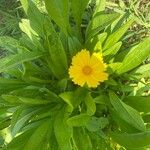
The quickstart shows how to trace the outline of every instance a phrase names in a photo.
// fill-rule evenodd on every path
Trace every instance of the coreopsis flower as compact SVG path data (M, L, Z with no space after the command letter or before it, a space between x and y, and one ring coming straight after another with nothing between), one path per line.
M98 86L101 82L103 82L108 79L108 75L105 71L107 66L103 61L102 55L99 53L94 53L91 55L90 56L90 52L85 49L83 49L74 56L73 56L71 65L69 69L69 75L73 82L78 85L83 86L86 84L89 86L87 87L92 87L94 88Z

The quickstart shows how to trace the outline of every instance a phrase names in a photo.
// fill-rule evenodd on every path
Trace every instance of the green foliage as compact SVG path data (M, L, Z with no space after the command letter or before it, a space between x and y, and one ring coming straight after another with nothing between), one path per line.
M110 92L109 97L110 95L110 100L115 110L119 115L122 119L137 129L141 131L145 131L146 129L143 121L142 118L138 112L131 107L125 104L121 101L118 98L114 93Z
M104 46L104 50L107 49L112 46L120 40L123 35L124 35L127 30L131 25L133 22L132 18L131 20L130 20L127 22L116 31L111 34L106 41Z
M135 47L133 47L130 51L125 57L123 61L121 66L120 67L117 72L120 74L130 70L134 68L140 64L148 57L150 53L150 49L148 45L150 42L150 38L148 38L146 39ZM137 54L138 52L138 56Z
M135 45L135 43L140 41L144 38L148 36L149 36L150 30L149 31L150 27L150 2L145 0L132 0L128 1L122 0L114 1L116 0L108 0L106 4L106 6L108 9L108 11L113 10L116 12L120 12L124 17L127 17L129 13L133 16L136 21L136 22L129 30L126 34L127 35L124 39L127 45L129 43Z
M10 0L4 1L6 0L1 0L0 3L0 35L9 35L15 37L20 37L20 30L18 25L18 21L20 21L20 20L23 15L23 13L19 7L19 2L15 0Z
M71 0L71 5L73 16L77 25L77 29L78 29L80 34L81 30L80 32L81 29L80 26L81 26L83 14L86 7L87 7L89 0L82 0L84 1L76 0Z
M67 150L72 149L71 141L70 141L72 136L73 128L68 126L66 120L68 117L68 115L65 108L62 108L56 116L54 123L54 130L57 142L58 142L59 148L60 146L62 150Z
M120 16L116 13L112 14L107 14L99 12L100 13L96 13L93 17L90 23L89 24L88 28L87 29L87 36L86 38L88 39L92 37L98 33L107 26L107 25L112 23L115 19L119 17Z
M148 84L149 70L149 66L148 61L144 61L150 56L150 39L146 38L141 42L135 45L129 45L127 50L125 41L126 33L134 21L129 12L123 15L119 13L105 11L106 0L96 0L95 6L92 1L85 0L81 1L71 0L48 0L42 1L45 12L39 8L33 0L20 0L23 8L27 16L27 19L22 19L19 26L22 31L22 36L17 40L7 36L0 36L0 46L7 51L6 56L0 59L0 71L1 75L0 80L0 144L2 149L15 150L19 150L23 149L28 150L95 150L118 149L133 149L141 150L149 148L150 142L150 114L150 97L148 96L150 88ZM91 89L86 86L80 87L74 85L68 76L68 69L73 55L74 55L83 48L85 48L91 52L98 52L103 54L105 64L108 64L107 72L109 76L108 80L101 84L96 89ZM92 7L91 18L87 19L90 7ZM1 140L1 138L6 131L9 136Z
M113 133L112 132L111 137L115 140L120 144L128 148L133 149L137 149L137 148L141 149L145 147L146 149L146 147L149 148L150 136L150 132L148 131L144 132L130 134L126 133Z
M65 34L70 34L71 30L70 32L69 17L69 0L62 0L64 1L58 0L45 0L46 7L48 12L51 17L55 22L62 30Z

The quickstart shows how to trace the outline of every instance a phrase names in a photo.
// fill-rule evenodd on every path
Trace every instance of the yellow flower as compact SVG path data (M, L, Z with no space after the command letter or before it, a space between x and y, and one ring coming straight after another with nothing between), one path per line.
M79 52L72 58L72 62L70 67L69 70L69 75L73 82L78 85L83 86L85 85L83 84L87 84L88 86L89 87L97 87L100 83L101 82L108 79L108 74L104 71L106 71L106 65L103 61L102 55L98 53L93 53L91 56L90 53L85 49L84 49Z

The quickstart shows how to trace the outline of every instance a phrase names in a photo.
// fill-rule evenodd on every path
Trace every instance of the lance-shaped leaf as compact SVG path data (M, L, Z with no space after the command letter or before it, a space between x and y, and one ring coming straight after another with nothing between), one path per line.
M75 148L76 146L78 150L92 150L93 149L92 142L90 136L89 134L88 136L88 132L85 132L87 131L83 128L74 128L73 133L73 138L75 146Z
M85 100L85 95L87 94L87 90L84 88L81 87L79 88L75 91L74 92L72 91L65 92L60 94L59 97L61 97L63 101L67 103L68 105L68 111L72 112L74 108L76 108L81 102ZM93 109L92 110L89 108L88 108L88 111L93 112L93 111L95 112L95 109L94 110ZM93 105L96 104L93 102L95 101L91 102ZM88 107L89 107L90 107L89 104L88 102ZM94 105L92 108L93 108L93 107L95 108Z
M78 127L85 126L89 123L90 119L90 116L86 114L79 114L81 115L77 115L72 117L67 120L67 124L70 126Z
M64 109L60 110L58 114L56 115L54 123L54 132L59 146L61 150L70 150L72 149L71 140L70 142L72 135L72 131L73 133L72 127L68 126L66 122L67 117L66 114L66 108L62 108Z
M134 108L140 112L142 112L149 113L150 111L150 97L148 96L143 97L145 96L141 97L143 96L129 96L124 99L125 103L129 105Z
M32 98L18 96L8 95L2 95L2 97L3 99L11 104L15 104L18 105L16 104L20 105L18 104L31 105L46 105L50 103L52 101L41 99L34 98L36 99Z
M15 150L17 150L25 148L24 147L24 145L28 140L33 133L35 129L32 129L28 130L17 136L7 145L7 150L17 149Z
M20 0L21 3L24 10L28 17L30 21L30 24L33 30L39 34L39 35L44 36L43 27L43 22L45 18L45 17L36 6L32 0Z
M36 52L31 52L27 51L29 52L25 52L14 55L8 56L0 60L0 73L9 70L7 69L12 69L10 68L17 66L15 65L22 64L24 62L34 60L38 58L43 56L45 54L43 53L39 51L40 52L34 51Z
M56 77L60 79L65 77L67 72L67 59L66 54L61 41L59 36L56 32L52 23L50 22L52 21L46 21L44 25L46 34L46 42L45 44L48 50L49 54L47 57L47 60L49 67L54 75Z
M2 130L6 128L10 125L11 121L11 119L9 115L8 117L0 118L0 130Z
M24 82L17 80L12 79L8 79L0 78L0 94L4 94L13 90L20 89L18 88L26 87L28 84Z
M54 21L62 30L65 34L68 34L70 32L69 17L69 9L70 11L69 4L69 0L45 0L46 9L47 9L49 15Z
M110 48L103 52L103 56L105 56L109 55L114 56L119 50L122 44L122 42L119 42L115 44Z
M35 131L30 137L26 144L24 145L24 149L28 150L32 149L33 150L42 150L47 149L47 145L49 142L50 137L52 132L52 123L50 119L49 120L43 121Z
M111 34L105 42L103 49L108 49L109 48L119 41L125 33L129 27L130 27L134 20L132 19L127 22L116 31Z
M47 145L49 142L49 138L50 140L52 126L50 120L46 119L48 120L41 121L38 127L35 128L35 127L25 131L17 136L7 145L6 149L11 150L13 149L18 150L22 149L31 150L29 149L36 150L42 150L47 149ZM50 134L47 134L48 133Z
M132 74L137 77L139 78L148 77L150 76L150 62L149 64L145 64L133 70L131 73Z
M121 145L124 146L129 149L130 148L135 149L140 148L140 149L142 148L150 145L150 131L146 131L146 132L135 133L131 134L125 133L111 133L111 135L112 139Z
M100 12L96 14L95 14L88 26L87 29L86 34L87 40L88 40L95 35L100 31L106 27L106 26L110 25L113 21L119 17L119 14L117 13L109 14L105 14L101 12Z
M86 95L84 101L87 108L87 114L90 116L94 115L96 111L96 107L95 102L90 93L86 93L88 94Z
M106 6L106 0L96 0L96 8L94 14L98 13L99 12L104 11Z
M18 118L18 119L14 125L13 129L12 127L12 132L11 133L13 137L20 132L20 131L30 119L31 117L35 115L38 111L39 110L33 110L29 113L21 116L21 118Z
M19 41L16 40L16 39L6 36L0 36L0 47L2 47L7 50L11 52L12 53L16 53L17 51L17 46L18 48L20 44Z
M80 29L82 21L82 16L87 5L89 1L90 0L81 0L83 1L79 0L71 0L71 6L73 14L73 16L76 22L79 29Z
M144 126L144 122L139 112L138 112L134 109L131 107L127 105L119 99L115 93L111 92L109 94L111 104L112 104L115 110L121 118L131 125L137 129L141 131L145 131L146 129L145 124Z
M132 69L136 67L142 63L150 54L150 38L146 38L145 40L131 49L127 54L123 60L122 64L118 70L117 71L118 74L121 74L131 70Z

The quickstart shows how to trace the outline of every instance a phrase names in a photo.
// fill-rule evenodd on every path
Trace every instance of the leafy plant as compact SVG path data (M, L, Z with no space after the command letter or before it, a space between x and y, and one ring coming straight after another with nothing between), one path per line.
M124 43L122 40L126 32L134 21L132 16L125 17L115 12L109 13L105 12L105 0L97 1L95 6L88 0L77 1L73 0L44 0L47 13L38 8L32 0L20 0L28 19L22 19L19 25L22 32L22 37L18 40L5 36L0 36L0 46L8 50L7 56L0 59L0 72L2 76L0 79L0 130L10 130L10 139L6 140L0 140L2 149L19 150L23 149L28 150L59 150L99 150L113 149L142 150L150 148L150 130L149 126L150 122L149 112L150 98L148 95L149 85L145 82L149 76L149 64L143 65L142 63L150 54L150 38L146 38L141 42L134 46L129 45L129 49L124 49ZM91 54L98 53L103 55L104 62L108 64L107 71L109 75L108 80L101 84L96 88L90 88L86 85L80 87L73 83L68 74L68 69L71 63L72 57L83 49L87 49ZM87 18L89 5L94 6L91 18Z
M128 0L130 1L120 0L117 1L113 0L108 0L106 6L108 10L108 11L113 10L122 14L127 13L125 16L129 13L133 15L136 22L128 31L124 39L126 43L131 42L129 43L135 44L140 41L144 38L148 36L149 36L150 32L149 33L150 25L150 16L149 18L150 14L150 2L146 0Z
M21 32L18 25L18 21L20 21L22 16L23 16L23 12L19 8L19 3L15 0L10 0L4 1L6 0L1 0L0 3L0 35L7 35L12 36L16 38L16 37L20 37L20 34Z

